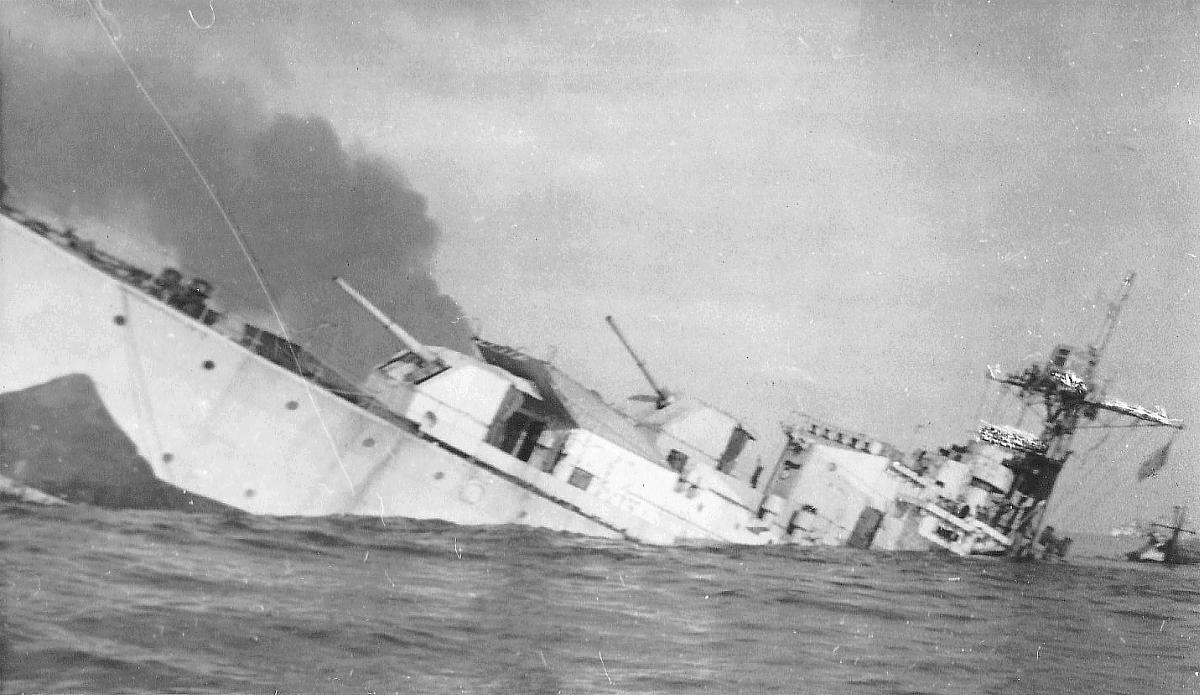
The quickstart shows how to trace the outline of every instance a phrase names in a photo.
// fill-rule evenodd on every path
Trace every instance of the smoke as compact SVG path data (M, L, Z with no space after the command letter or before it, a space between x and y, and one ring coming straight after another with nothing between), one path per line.
M184 42L160 59L127 28L121 45L149 91L170 120L245 239L279 305L292 336L342 367L357 372L397 348L396 342L331 282L331 276L342 275L423 341L462 349L468 345L469 330L455 301L441 292L430 272L441 232L427 213L426 202L389 161L350 151L324 117L270 113L245 80L199 71L196 48ZM172 137L93 23L74 8L74 43L28 31L29 40L7 41L3 54L3 119L5 176L13 188L12 203L36 202L71 220L96 219L141 234L174 251L185 270L215 282L217 302L261 315L269 306L248 261Z

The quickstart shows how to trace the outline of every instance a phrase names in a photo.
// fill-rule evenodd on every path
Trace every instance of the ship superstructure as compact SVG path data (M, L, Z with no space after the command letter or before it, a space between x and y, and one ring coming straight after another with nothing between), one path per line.
M1013 452L1004 465L1013 472L1012 484L1007 492L995 500L997 526L1010 537L1009 553L1019 557L1064 553L1063 538L1056 536L1053 529L1044 525L1046 510L1064 466L1074 455L1073 443L1078 429L1086 422L1091 427L1121 427L1131 423L1142 426L1182 429L1182 421L1168 417L1164 411L1132 404L1107 394L1100 379L1099 365L1115 329L1120 314L1129 297L1135 277L1131 272L1123 281L1120 297L1109 304L1098 340L1082 348L1068 345L1058 345L1045 363L1030 365L1018 372L1005 372L996 367L989 367L988 378L1005 386L1023 405L1040 413L1039 431L1035 434L1014 428L980 423L978 440ZM1121 421L1109 420L1102 422L1097 418L1106 413L1116 414Z
M1048 360L1011 373L989 366L988 377L1008 388L1024 407L1041 413L1037 434L1011 426L981 422L973 442L909 455L865 435L810 419L786 424L788 444L768 484L759 515L787 539L883 550L914 550L939 546L957 554L1008 554L1018 557L1062 557L1072 541L1043 525L1046 508L1064 464L1073 456L1072 441L1082 422L1094 423L1101 413L1111 413L1148 427L1182 428L1181 422L1162 413L1106 395L1099 383L1098 366L1134 280L1132 275L1125 278L1120 298L1109 305L1099 340L1082 349L1066 345L1055 347ZM1123 426L1112 422L1090 426Z

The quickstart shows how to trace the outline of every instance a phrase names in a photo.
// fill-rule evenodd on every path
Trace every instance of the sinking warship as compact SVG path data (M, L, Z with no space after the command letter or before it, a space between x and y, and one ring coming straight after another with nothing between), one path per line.
M1132 273L1124 279L1120 298L1109 304L1099 338L1085 347L1057 345L1047 360L1010 373L990 365L986 376L1004 387L1026 408L1040 413L1039 431L1034 434L1014 426L980 422L975 438L967 443L909 455L868 436L811 419L787 425L788 445L770 479L760 516L786 537L817 543L886 550L916 550L939 546L959 555L1006 555L1017 558L1062 558L1072 541L1045 524L1045 514L1063 468L1073 456L1072 442L1082 422L1094 427L1128 427L1130 422L1140 426L1182 429L1182 423L1160 411L1132 404L1104 393L1098 367L1134 281ZM1151 458L1151 466L1164 466L1168 445ZM1118 418L1097 421L1102 413ZM1139 478L1155 471L1141 470Z

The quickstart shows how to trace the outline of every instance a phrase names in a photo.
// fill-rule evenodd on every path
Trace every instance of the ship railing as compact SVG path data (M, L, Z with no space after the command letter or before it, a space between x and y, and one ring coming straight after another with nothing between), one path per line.
M938 501L928 501L923 508L943 521L948 523L964 531L969 531L973 529L973 525L969 523L970 517L960 517L955 513L941 504L939 499Z
M1005 546L1011 545L1011 539L998 529L976 517L960 517L945 506L939 504L940 500L927 502L922 508L944 523L952 526L966 534L982 534Z
M1008 535L987 523L977 519L977 528L995 541L1005 546L1011 545L1011 540Z
M805 504L801 509L793 512L787 524L787 536L795 537L814 543L819 539L833 533L840 537L844 535L847 539L854 529L839 522L839 520L823 513L813 505ZM821 520L824 524L799 525L801 511L808 513L813 520Z
M890 469L898 473L913 483L924 486L927 486L930 480L908 466L899 461L892 461L890 465Z
M71 227L60 230L36 218L31 217L15 209L9 208L8 213L11 218L29 229L84 258L94 265L126 282L137 285L153 278L152 274L97 248L95 242L78 236Z

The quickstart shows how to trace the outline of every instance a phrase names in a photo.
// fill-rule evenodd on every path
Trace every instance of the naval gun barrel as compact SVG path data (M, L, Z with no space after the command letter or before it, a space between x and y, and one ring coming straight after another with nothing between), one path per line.
M661 409L670 403L670 395L662 388L658 385L643 362L634 350L619 328L611 315L604 317L608 323L650 385L657 397L656 406Z
M424 363L436 363L440 360L426 347L361 294L340 277L334 277L333 280L353 299L377 320L405 346L418 356Z

